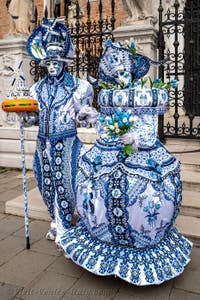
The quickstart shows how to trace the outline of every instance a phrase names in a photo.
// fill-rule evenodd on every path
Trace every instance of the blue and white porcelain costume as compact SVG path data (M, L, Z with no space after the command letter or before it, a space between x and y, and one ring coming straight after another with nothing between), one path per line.
M135 285L142 285L159 284L174 277L183 272L184 267L189 261L192 244L178 232L174 225L180 207L182 192L179 162L164 147L157 138L158 114L164 114L168 100L167 90L142 88L139 86L122 89L101 90L98 99L100 107L100 113L104 118L111 115L120 107L122 111L131 110L138 118L131 130L138 141L138 150L129 156L125 156L123 151L124 146L119 137L103 137L102 122L97 122L97 131L101 135L96 141L93 147L79 159L78 172L76 183L76 202L80 220L76 225L63 233L60 243L66 255L79 265L91 272L98 275L115 275ZM110 44L100 62L99 71L100 79L105 81L112 72L116 74L118 68L123 72L131 71L132 63L126 55L126 50L118 44ZM106 57L109 50L108 60ZM121 69L123 64L125 70Z
M88 110L91 105L93 97L93 88L87 81L74 77L64 70L65 65L73 56L73 49L71 39L67 27L63 24L56 21L52 21L44 20L43 24L35 29L29 38L27 44L27 49L30 55L35 59L41 61L46 64L49 74L43 79L36 83L31 89L31 94L33 98L38 100L39 106L39 129L36 150L34 158L34 170L40 192L52 218L51 229L46 238L54 239L57 233L70 225L73 215L75 207L75 198L74 191L75 179L77 171L77 161L82 149L82 142L78 139L76 128L78 119L83 115L87 117L84 109ZM88 118L85 118L86 123Z

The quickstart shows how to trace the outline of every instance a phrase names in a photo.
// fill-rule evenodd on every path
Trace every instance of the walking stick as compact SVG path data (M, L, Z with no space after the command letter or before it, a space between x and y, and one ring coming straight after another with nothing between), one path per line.
M23 189L24 205L24 209L25 227L26 247L28 249L30 249L29 230L29 224L28 207L28 203L27 190L26 171L25 155L24 138L24 132L23 117L23 113L19 113L20 134L21 152L22 171L23 177Z
M28 205L27 191L26 172L25 158L24 135L24 113L38 111L38 104L36 100L32 99L30 95L27 91L28 90L25 85L25 78L22 72L20 74L20 69L22 65L22 60L19 64L17 71L12 68L13 67L9 67L15 74L16 72L16 77L13 79L12 86L14 86L10 93L10 98L3 101L2 104L2 108L5 112L10 113L14 112L18 114L19 118L20 131L21 153L23 181L23 186L24 208L25 226L26 248L30 250L29 231Z

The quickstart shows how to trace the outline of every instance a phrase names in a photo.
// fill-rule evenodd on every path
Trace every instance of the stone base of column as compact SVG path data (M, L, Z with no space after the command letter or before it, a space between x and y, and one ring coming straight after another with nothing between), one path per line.
M136 49L138 53L145 55L149 57L154 60L157 60L157 31L154 25L147 19L148 20L143 20L135 22L134 23L121 26L115 29L113 33L116 41L121 41L128 40L132 38L136 45ZM150 70L148 75L152 77L153 78L157 77L157 67L156 67L151 66Z

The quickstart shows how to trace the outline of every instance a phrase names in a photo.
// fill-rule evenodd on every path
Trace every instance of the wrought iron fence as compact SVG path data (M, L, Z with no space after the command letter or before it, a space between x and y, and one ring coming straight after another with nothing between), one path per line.
M107 38L113 39L113 34L112 34L115 24L115 1L113 0L110 1L111 13L110 17L103 17L103 1L99 0L98 7L98 14L99 16L97 20L91 18L92 13L91 8L90 1L88 0L86 4L86 18L85 22L81 21L81 11L78 0L75 7L76 11L75 18L73 24L70 21L68 17L69 13L69 3L70 2L66 1L65 12L65 16L60 20L67 24L70 31L73 43L75 50L75 59L73 63L68 67L69 72L72 74L82 78L87 78L88 75L97 76L97 68L99 59L102 55L103 49L103 44ZM39 66L38 62L32 61L31 64L31 68L30 73L34 76L34 80L37 81L43 77L45 73L45 69ZM37 10L35 12L35 24L38 25ZM48 12L45 8L45 17L48 17ZM54 13L54 17L58 17L55 9Z
M164 11L162 0L160 0L159 9L159 26L158 41L159 59L168 58L167 63L159 68L159 76L164 80L178 79L179 83L178 88L169 92L170 99L168 112L166 115L159 118L159 134L162 141L165 137L186 138L200 138L200 53L200 0L191 1L187 1L184 8L180 10L180 5L178 0L175 0L172 8L168 8L167 11Z

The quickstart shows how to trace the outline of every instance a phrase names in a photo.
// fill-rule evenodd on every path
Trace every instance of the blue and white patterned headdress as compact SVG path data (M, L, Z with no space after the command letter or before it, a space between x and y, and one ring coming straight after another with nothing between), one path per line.
M113 43L111 40L106 40L106 49L101 59L100 60L98 72L99 74L99 80L109 83L114 84L118 84L118 72L122 71L131 73L132 77L132 80L137 80L146 75L149 70L151 64L159 64L162 62L156 62L145 56L136 53L134 54L128 49L123 46L120 42Z
M28 39L27 44L27 50L30 56L36 60L44 63L49 60L55 60L62 61L68 63L74 58L74 51L72 42L70 34L68 29L66 25L56 20L51 21L45 18L44 17L42 25L38 26L31 34Z

